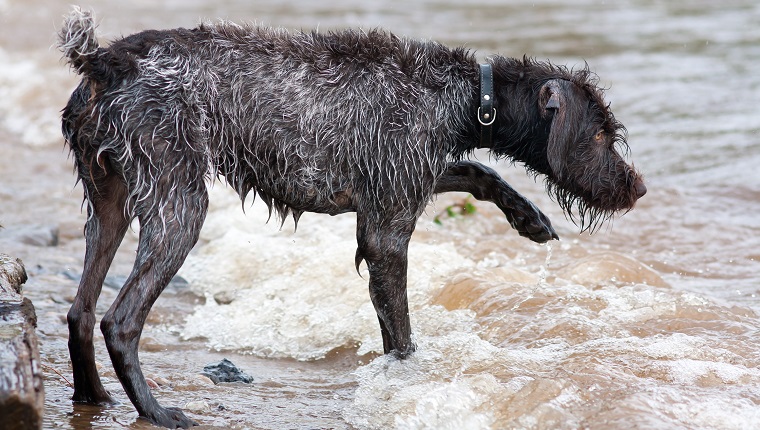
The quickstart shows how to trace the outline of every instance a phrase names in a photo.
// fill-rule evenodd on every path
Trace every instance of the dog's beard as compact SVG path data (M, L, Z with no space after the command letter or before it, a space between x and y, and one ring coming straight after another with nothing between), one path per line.
M599 206L599 202L590 201L588 197L579 194L547 179L545 183L548 194L556 201L567 217L571 222L580 228L582 232L588 231L590 234L596 231L613 217L617 210L612 210Z
M586 231L592 233L598 230L617 213L625 214L633 208L637 200L634 189L638 176L633 169L630 174L621 172L620 175L626 175L625 178L618 178L611 183L606 184L598 183L599 189L595 191L581 189L577 184L556 182L547 176L545 183L548 194L556 201L568 219L580 228L582 232Z
M633 208L637 199L635 188L636 181L640 181L640 177L633 166L627 165L614 149L600 156L592 151L585 151L581 157L574 162L573 166L561 165L556 168L561 172L558 178L553 172L545 177L545 183L548 194L556 200L568 219L580 228L582 232L586 231L592 233L598 230L617 213L626 213ZM622 152L627 154L628 148L623 133L618 130L615 135L615 145ZM620 125L619 129L625 130Z

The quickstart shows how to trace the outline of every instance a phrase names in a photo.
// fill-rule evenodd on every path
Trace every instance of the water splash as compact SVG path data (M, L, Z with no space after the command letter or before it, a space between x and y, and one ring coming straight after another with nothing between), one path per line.
M547 242L545 245L547 252L544 264L540 266L539 271L539 278L537 282L531 289L529 293L521 300L516 303L511 309L513 311L519 308L523 304L528 301L534 298L536 291L541 287L548 286L546 280L548 276L549 270L549 266L552 255L552 248L551 244Z
M550 242L545 243L545 247L547 251L546 257L544 263L539 270L539 280L536 286L542 286L547 285L546 281L549 271L548 269L552 255L552 246Z

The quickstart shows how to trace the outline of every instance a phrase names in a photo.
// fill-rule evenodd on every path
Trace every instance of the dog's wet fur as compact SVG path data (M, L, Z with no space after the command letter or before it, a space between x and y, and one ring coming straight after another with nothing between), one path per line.
M107 270L132 219L139 219L140 235L134 270L100 324L115 371L140 416L164 427L186 427L196 424L177 409L161 407L148 389L138 361L138 342L149 310L198 239L208 205L207 183L221 177L244 199L252 191L283 220L291 214L296 223L303 212L335 214L357 212L357 267L363 259L369 269L369 294L377 312L385 352L403 358L413 352L406 294L407 247L418 218L434 194L458 190L496 204L519 234L539 243L558 238L547 217L488 167L466 159L480 143L479 106L479 68L472 51L399 37L383 31L291 32L254 25L240 26L228 22L204 23L197 28L142 32L99 46L92 14L74 7L59 33L59 46L68 62L83 77L62 113L62 132L72 151L87 206L86 247L83 276L68 318L76 401L103 405L113 402L97 375L93 346L94 310ZM627 150L625 129L613 116L594 75L587 69L574 71L545 62L492 56L496 115L490 154L523 164L532 173L546 177L547 188L567 214L584 229L593 229L617 212L630 210L646 190L640 175L620 157L619 149Z

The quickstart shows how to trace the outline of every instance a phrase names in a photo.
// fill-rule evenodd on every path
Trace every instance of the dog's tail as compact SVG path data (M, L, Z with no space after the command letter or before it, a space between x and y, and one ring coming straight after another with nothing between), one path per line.
M97 66L99 62L97 53L99 46L95 33L96 26L92 12L82 10L79 6L74 6L68 16L66 16L62 27L58 34L58 47L62 52L67 61L79 74L90 75Z

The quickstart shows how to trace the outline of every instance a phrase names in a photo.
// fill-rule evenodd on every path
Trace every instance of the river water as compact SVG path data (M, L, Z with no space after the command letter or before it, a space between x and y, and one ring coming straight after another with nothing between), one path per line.
M266 210L257 203L242 213L239 201L219 182L213 186L211 210L199 243L180 273L184 281L170 285L151 313L140 345L143 370L156 384L154 392L162 404L183 407L205 428L594 429L749 429L760 424L760 124L760 4L753 0L669 2L629 1L356 1L196 0L144 1L93 0L103 42L146 28L192 27L202 19L222 18L292 28L384 27L398 34L470 47L482 58L493 51L509 56L528 55L580 68L586 61L600 76L617 117L628 127L631 158L645 175L649 191L634 210L594 234L580 234L521 166L497 165L506 179L550 216L562 240L543 247L518 237L493 205L476 202L476 214L447 218L445 208L463 203L467 195L440 196L421 219L410 247L409 295L417 352L403 363L383 356L379 330L363 279L353 269L355 217L304 214L295 233L291 222L266 224ZM46 393L45 428L145 428L117 382L100 335L95 346L106 386L123 404L104 409L72 404L65 314L75 291L84 251L81 193L59 131L59 112L77 81L53 47L54 34L70 2L47 0L0 0L0 225L0 251L23 258L30 275L25 291L37 308ZM138 226L127 234L97 308L101 317L131 267ZM226 357L254 378L253 384L213 384L198 375L204 365Z

